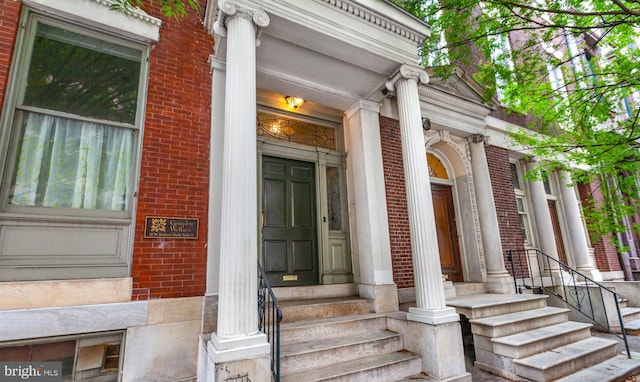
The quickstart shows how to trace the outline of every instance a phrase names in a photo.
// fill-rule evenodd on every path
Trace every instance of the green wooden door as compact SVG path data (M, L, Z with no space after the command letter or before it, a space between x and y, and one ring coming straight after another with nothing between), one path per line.
M263 262L266 274L272 286L312 285L318 283L317 259L315 177L314 164L305 162L269 157L263 157L263 205L262 230L263 240L262 244Z

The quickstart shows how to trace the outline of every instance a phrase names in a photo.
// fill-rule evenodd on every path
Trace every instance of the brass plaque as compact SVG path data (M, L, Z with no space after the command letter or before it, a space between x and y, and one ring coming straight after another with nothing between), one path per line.
M172 238L195 239L198 237L198 229L199 219L182 218L158 217L146 217L145 222L145 229L144 238Z
M284 275L283 277L283 281L296 281L298 280L298 276L296 275Z

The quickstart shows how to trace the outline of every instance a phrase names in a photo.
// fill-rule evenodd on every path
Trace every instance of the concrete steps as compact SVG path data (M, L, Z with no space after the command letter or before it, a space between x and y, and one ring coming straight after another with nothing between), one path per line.
M546 307L546 296L536 295L503 295L479 294L459 297L447 301L448 305L455 307L458 312L468 317L473 337L476 360L476 367L511 380L545 382L576 375L584 369L593 368L597 370L604 369L611 363L618 365L610 370L606 379L585 379L585 381L612 381L625 376L632 372L640 370L640 365L636 360L628 361L616 358L616 341L601 338L591 337L591 324L568 320L569 309Z
M546 352L540 353L526 358L514 360L515 365L515 372L518 376L526 378L533 381L551 381L574 373L580 370L594 365L616 356L616 341L605 339L593 337L559 347Z
M309 320L286 323L281 326L281 345L285 345L304 342L311 338L331 338L343 336L346 333L356 333L368 331L382 331L387 329L387 325L386 316L373 313L371 314L341 316L315 320Z
M620 313L622 317L625 327L625 331L627 335L640 335L640 308L624 306L620 305ZM616 333L621 333L620 325L616 323L611 325L611 329ZM611 314L616 314L616 312L612 312Z
M389 382L420 373L422 369L422 361L420 357L404 350L404 340L402 335L388 330L387 316L379 314L371 313L372 306L369 300L352 295L355 291L348 287L337 287L331 288L316 287L312 289L299 288L276 291L284 298L279 303L283 313L283 322L281 326L281 381L382 381Z
M569 321L561 323L529 330L507 336L492 339L494 353L516 359L547 351L559 346L591 337L590 330L591 324Z
M481 319L473 319L469 321L474 325L475 333L492 338L505 336L517 333L525 330L538 328L542 326L554 325L568 320L569 309L565 309L552 307L545 307L495 316Z
M581 370L571 375L559 379L555 382L574 382L597 381L601 382L610 380L611 375L630 375L637 371L640 367L640 353L632 353L632 359L630 359L624 354L619 355Z
M345 296L341 297L319 298L314 299L294 300L287 300L279 302L283 315L283 323L341 316L364 314L372 312L372 304L370 300L355 296Z
M361 382L384 382L398 380L413 374L420 373L422 362L419 356L408 352L395 352L378 355L364 357L359 359L295 374L284 375L280 378L282 382L304 382L328 381Z

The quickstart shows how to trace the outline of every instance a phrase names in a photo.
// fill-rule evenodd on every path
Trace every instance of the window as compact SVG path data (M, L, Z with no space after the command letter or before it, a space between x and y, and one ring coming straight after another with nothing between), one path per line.
M137 10L138 18L109 10L106 2L31 0L23 6L8 83L0 117L0 256L0 281L128 277L133 245L135 198L147 79L149 44L159 38L160 21Z
M22 49L14 65L17 87L12 122L12 142L7 159L3 183L5 204L10 212L43 212L42 208L65 209L65 214L82 215L83 210L101 211L112 216L128 217L131 209L141 114L140 103L145 46L128 43L40 16L32 12L27 19Z
M532 238L525 192L521 185L523 184L521 179L518 165L515 163L510 163L511 172L513 185L516 196L516 202L519 218L521 231L525 245L532 245Z
M327 188L327 195L329 218L329 230L337 230L339 231L343 229L343 219L342 196L341 175L338 167L330 166L326 168Z
M123 340L123 332L99 335L92 335L77 337L67 337L54 340L36 341L21 341L7 344L0 347L0 359L4 361L19 362L60 362L62 371L62 381L87 381L102 382L117 381L121 363L121 355Z
M514 71L514 65L511 56L511 47L509 42L509 38L507 34L502 34L500 35L489 35L489 39L491 40L494 47L491 52L492 61L508 69L510 73ZM505 75L498 72L496 75L496 92L498 100L502 101L505 97L505 90L511 79L505 77Z

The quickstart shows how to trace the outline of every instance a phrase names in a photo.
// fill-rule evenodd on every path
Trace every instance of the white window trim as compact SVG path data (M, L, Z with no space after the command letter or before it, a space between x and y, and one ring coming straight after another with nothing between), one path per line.
M20 66L29 52L28 32L24 27L19 29L10 70L0 122L1 126L11 126L0 131L0 179L4 179L0 191L1 202L0 221L0 251L5 250L14 255L2 264L3 281L22 280L28 278L34 280L46 280L84 278L123 277L130 274L136 212L142 140L149 68L148 59L151 41L157 41L160 23L127 16L108 7L110 0L25 0L19 25L25 26L30 17L37 17L70 30L82 29L82 33L97 35L101 38L115 40L122 45L135 45L142 50L137 116L134 126L128 126L138 131L132 173L132 191L126 213L103 210L81 210L29 207L15 209L7 207L8 183L6 171L7 161L13 161L9 139L14 133L14 118L20 92L20 82L24 75ZM68 233L83 238L82 245L74 247L75 252L65 257L51 248L25 244L19 248L12 246L7 232L13 233L13 237L22 237L30 231L48 235L47 240L68 249L63 236ZM95 252L90 241L96 239L100 240L102 253ZM156 31L156 37L149 35L149 31Z
M523 178L522 173L522 168L519 162L509 162L515 164L516 173L519 181L520 186L524 187L519 189L514 187L514 191L516 196L516 199L521 198L523 205L523 213L518 208L518 216L524 216L525 231L526 237L523 238L525 247L535 247L535 238L532 224L531 223L531 212L529 209L528 195L527 194L526 188L528 185L528 181Z
M74 21L128 38L145 42L158 42L161 20L152 16L137 8L131 11L129 15L119 11L112 10L110 6L115 3L111 0L23 0L24 5L47 14Z

